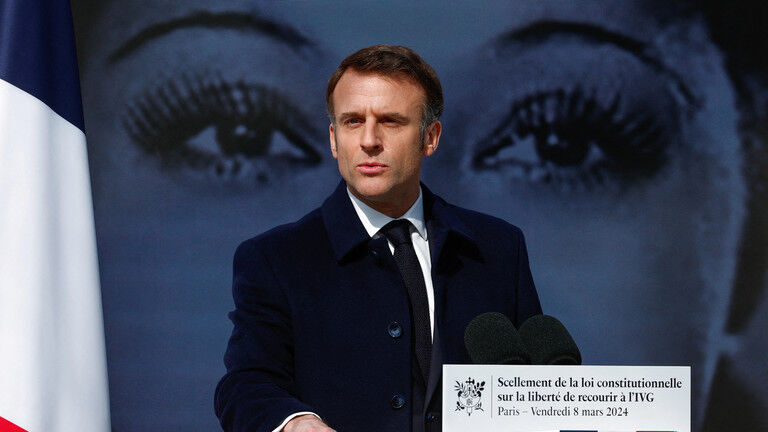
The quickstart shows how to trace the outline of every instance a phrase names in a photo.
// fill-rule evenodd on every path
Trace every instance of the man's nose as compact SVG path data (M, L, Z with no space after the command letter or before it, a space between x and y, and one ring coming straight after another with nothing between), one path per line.
M377 121L373 120L373 121L370 120L365 122L360 144L362 148L366 151L371 151L380 149L381 145Z

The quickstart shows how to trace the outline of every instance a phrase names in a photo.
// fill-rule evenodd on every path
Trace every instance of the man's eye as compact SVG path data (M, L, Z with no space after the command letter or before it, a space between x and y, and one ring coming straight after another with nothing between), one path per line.
M231 84L219 78L185 78L169 81L135 101L128 110L125 126L132 140L148 154L156 155L165 169L185 168L209 173L218 178L229 179L253 179L263 183L291 167L318 165L321 160L321 152L316 148L320 134L309 122L306 115L289 103L287 98L266 86L241 82Z
M399 126L403 123L402 122L396 119L392 118L387 118L382 121L382 123L388 126Z
M591 187L603 184L609 176L625 179L652 174L665 163L668 144L673 137L675 120L658 121L652 114L640 114L623 105L621 97L617 94L603 102L593 94L587 94L578 88L570 92L558 90L533 94L514 104L509 113L491 134L476 145L471 164L475 170L495 170L502 171L518 179L575 188Z

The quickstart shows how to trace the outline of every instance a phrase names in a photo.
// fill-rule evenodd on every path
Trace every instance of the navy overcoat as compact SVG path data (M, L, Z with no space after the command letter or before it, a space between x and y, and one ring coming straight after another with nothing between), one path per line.
M227 372L216 388L215 410L225 431L271 431L293 412L313 411L338 432L377 432L440 431L440 376L442 363L471 363L462 339L467 324L478 314L494 311L506 314L517 326L528 317L542 312L530 272L524 237L519 229L500 219L454 206L434 195L422 184L424 208L431 257L435 302L435 333L432 366L428 384L412 377L411 326L407 291L384 238L370 238L353 208L343 180L324 204L295 223L280 226L242 243L235 252L233 290L235 310L228 315L235 325L224 358Z

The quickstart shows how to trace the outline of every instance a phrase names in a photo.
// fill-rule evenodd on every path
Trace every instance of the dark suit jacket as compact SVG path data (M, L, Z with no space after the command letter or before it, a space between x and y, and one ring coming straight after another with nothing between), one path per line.
M440 430L440 376L442 363L471 363L462 339L466 325L478 314L491 311L503 312L517 325L530 316L542 312L532 279L522 231L500 219L450 205L422 186L435 296L435 334L430 382L412 375L411 325L407 292L385 238L371 239L356 214L342 182L324 204L295 223L280 226L242 243L235 252L233 293L236 309L228 315L235 325L224 359L227 371L215 391L215 410L225 431L271 431L291 413L312 410L339 432L385 431L396 432Z

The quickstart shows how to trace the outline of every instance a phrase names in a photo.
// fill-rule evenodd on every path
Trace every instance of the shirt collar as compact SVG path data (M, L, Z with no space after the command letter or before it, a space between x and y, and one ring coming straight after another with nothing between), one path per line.
M347 187L347 193L352 203L353 207L369 236L376 237L379 232L386 224L395 219L379 212L367 205L351 193ZM405 219L411 222L423 240L427 240L427 231L424 216L424 210L422 194L422 190L420 186L418 198L410 208L402 216L396 219Z

